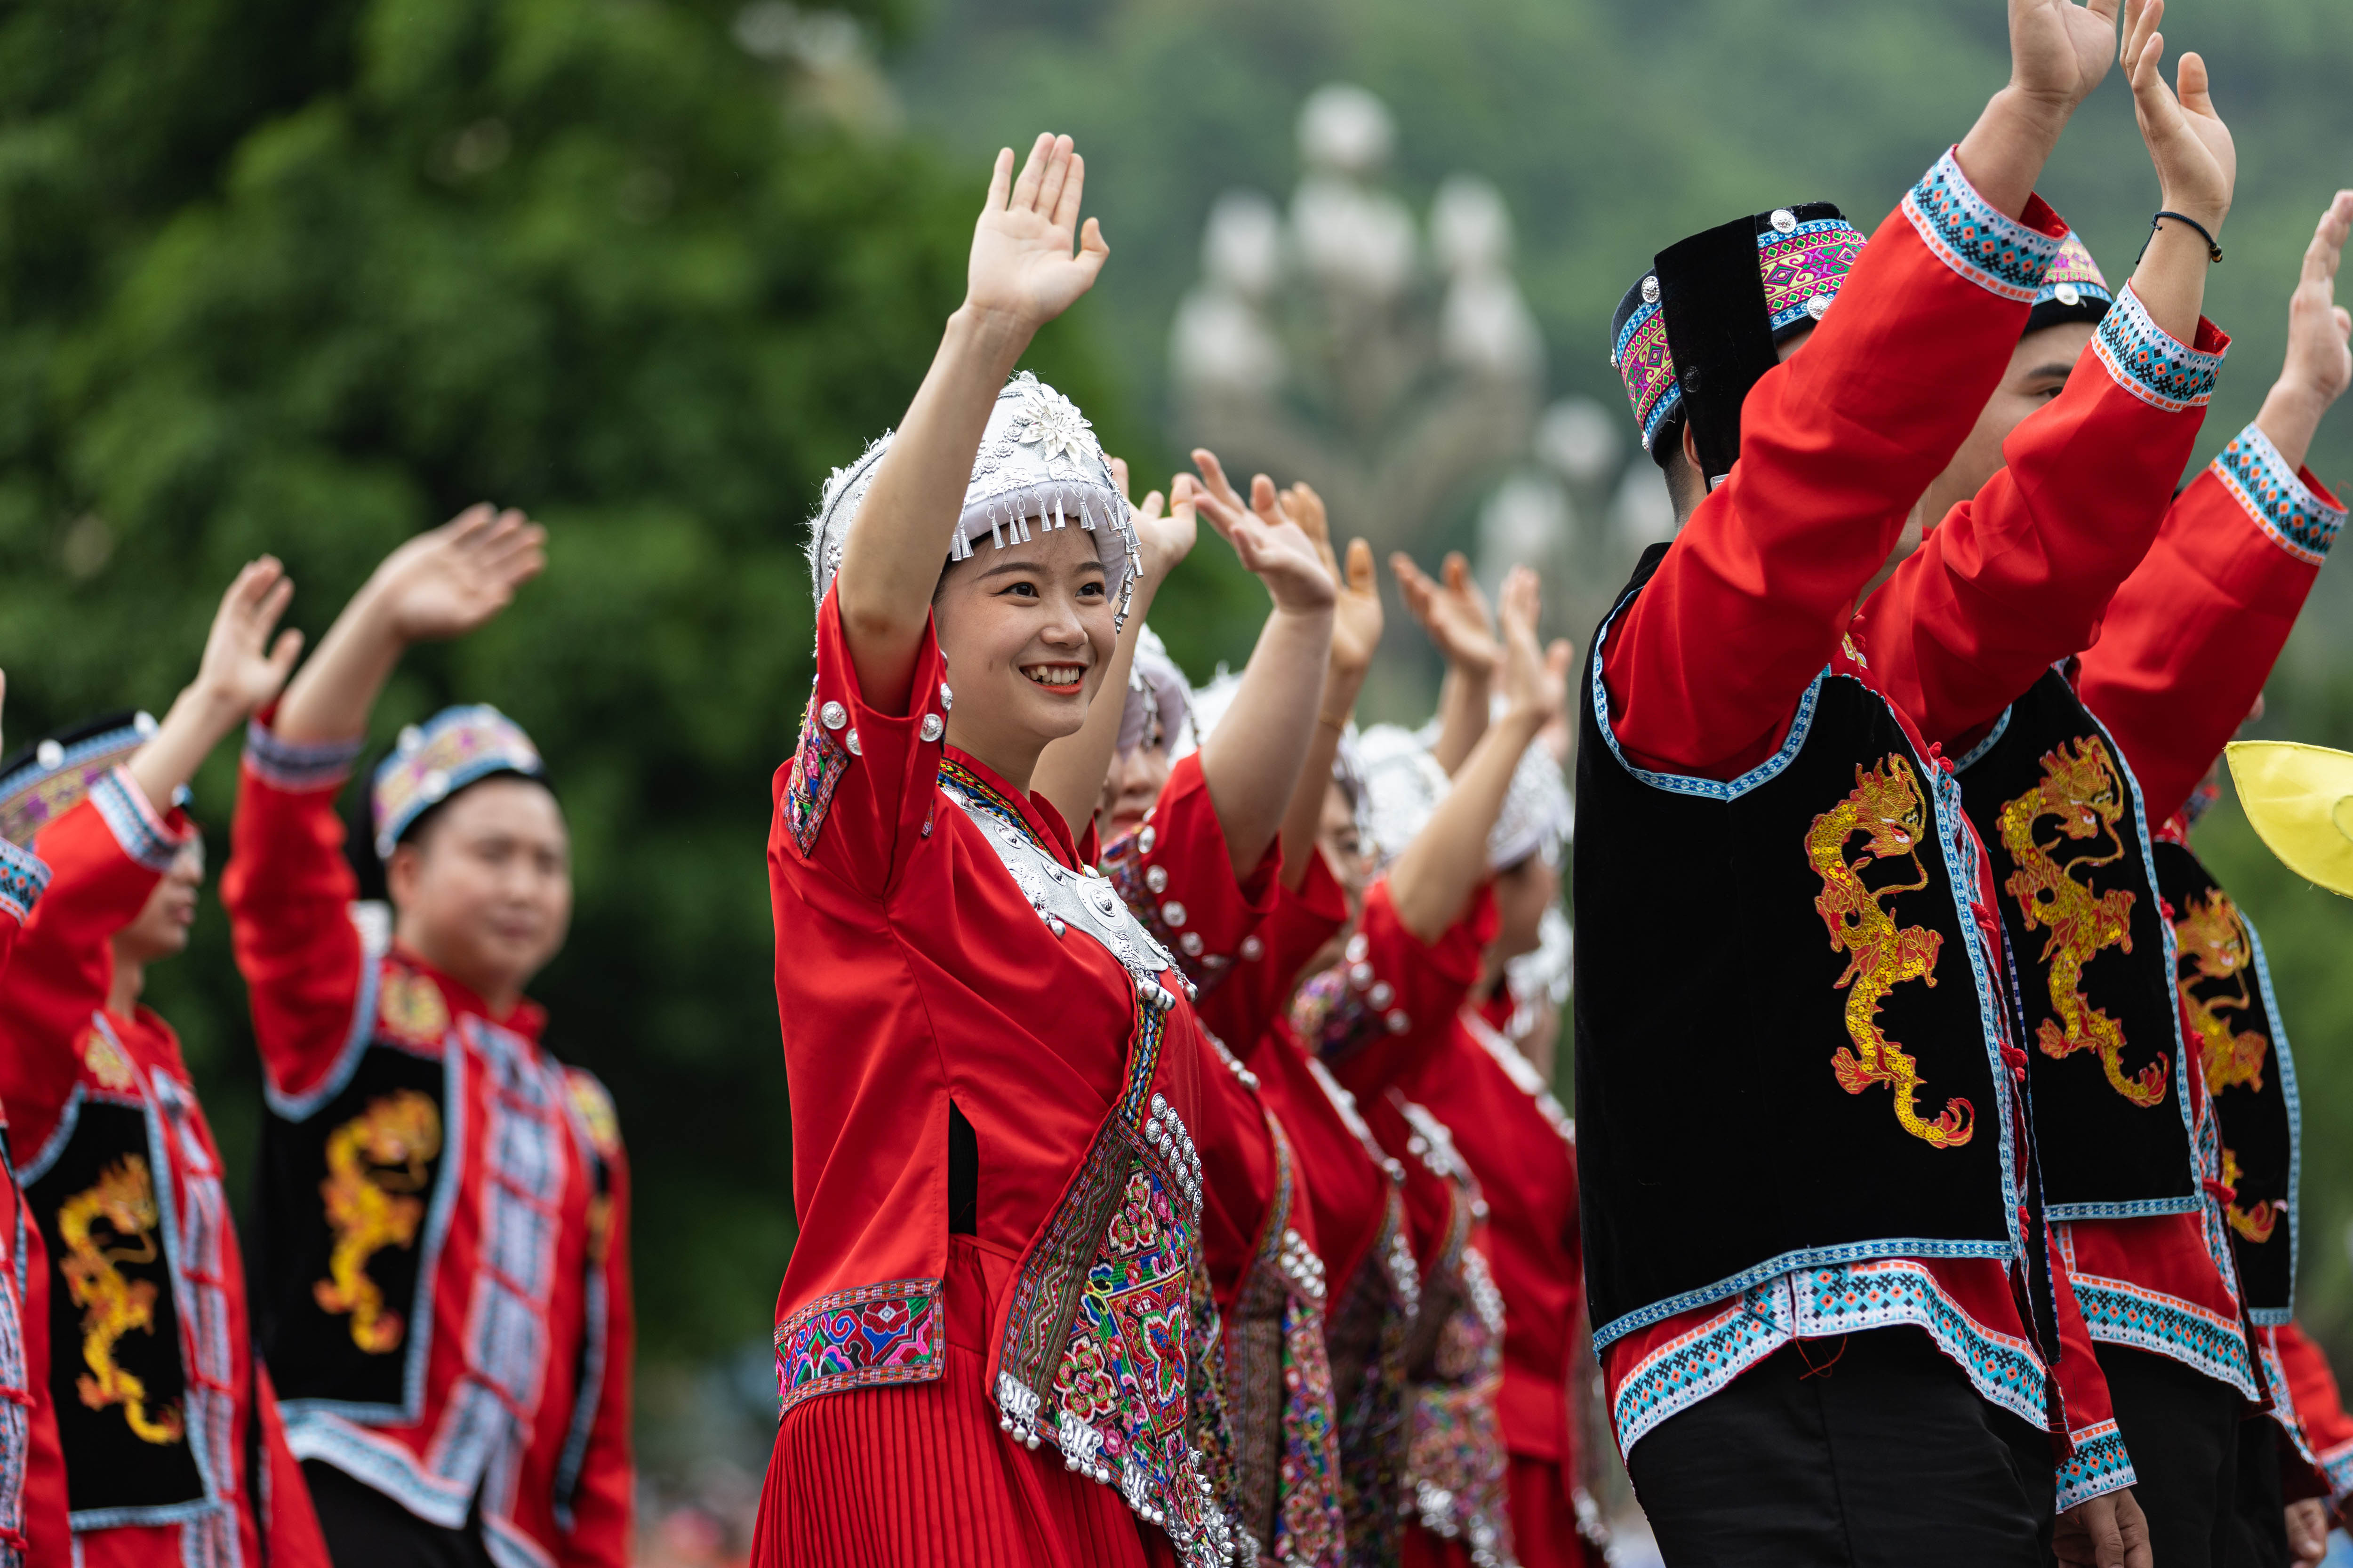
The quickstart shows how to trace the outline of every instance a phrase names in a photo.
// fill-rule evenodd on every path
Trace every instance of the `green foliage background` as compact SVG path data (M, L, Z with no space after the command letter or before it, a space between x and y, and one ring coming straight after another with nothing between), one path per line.
M1605 342L1609 309L1654 249L1688 229L1771 203L1827 196L1871 222L1968 122L2005 68L2000 0L856 0L912 123L905 136L851 135L797 106L788 82L736 47L723 0L21 0L0 14L0 645L14 736L121 704L162 709L190 672L217 591L249 554L278 552L301 584L292 618L314 636L392 544L481 497L526 507L551 527L551 568L510 616L468 644L412 658L378 715L379 740L449 699L494 700L526 723L552 760L577 838L579 921L537 991L554 1012L553 1045L614 1085L638 1169L637 1277L649 1359L707 1362L760 1338L791 1241L790 1164L762 857L769 771L787 752L806 688L810 630L800 528L822 478L902 409L960 288L965 240L993 149L1050 127L1078 135L1114 257L1095 296L1040 341L1031 363L1085 405L1113 448L1163 474L1166 330L1214 197L1237 184L1287 194L1299 100L1324 80L1353 79L1383 94L1401 124L1397 183L1418 205L1456 168L1493 177L1521 224L1520 275L1551 347L1553 390L1616 398ZM2276 365L2295 262L2327 192L2353 181L2353 8L2289 0L2179 0L2168 35L2208 54L2244 170L2209 311L2239 339L2200 457L2249 418ZM2226 805L2202 843L2265 931L2306 1084L2308 1309L2322 1331L2353 1350L2353 1065L2352 910L2279 872ZM151 997L181 1029L234 1168L245 1168L259 1089L224 928L208 905L188 958L157 970ZM2120 279L2157 204L2122 84L2113 80L2083 113L2043 187ZM2269 731L2353 744L2343 567L2323 583L2274 689ZM1155 620L1196 673L1247 651L1260 601L1208 544ZM199 781L197 808L222 852L235 763L227 747ZM2353 417L2327 427L2314 466L2353 479Z

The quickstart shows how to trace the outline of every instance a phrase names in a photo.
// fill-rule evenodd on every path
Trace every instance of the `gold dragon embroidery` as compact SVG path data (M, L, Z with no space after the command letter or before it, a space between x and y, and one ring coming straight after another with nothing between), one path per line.
M1905 1131L1939 1149L1964 1146L1974 1133L1973 1108L1967 1099L1952 1098L1934 1122L1922 1120L1916 1104L1921 1084L1916 1060L1886 1036L1876 1018L1883 999L1894 986L1915 978L1933 987L1942 936L1923 926L1900 927L1886 905L1899 894L1926 888L1930 878L1918 855L1926 829L1926 808L1916 773L1907 758L1892 754L1881 768L1856 768L1856 787L1842 802L1815 818L1806 838L1808 858L1823 883L1814 905L1828 927L1832 950L1851 956L1835 986L1850 989L1844 1017L1853 1049L1841 1047L1831 1060L1836 1079L1852 1095L1881 1084L1892 1089L1897 1121ZM1915 879L1875 888L1866 885L1862 873L1874 863L1911 860ZM1866 848L1857 860L1847 859L1847 844L1857 833L1867 837Z
M161 1220L149 1166L142 1156L131 1154L108 1166L92 1187L67 1200L58 1210L58 1226L63 1252L59 1266L73 1304L82 1309L82 1360L88 1371L76 1380L81 1404L94 1411L119 1405L132 1433L145 1442L160 1446L183 1441L185 1423L176 1404L150 1415L144 1381L115 1362L115 1346L132 1331L154 1334L157 1286L151 1280L125 1279L117 1265L153 1263L161 1255L154 1233Z
M2280 1205L2270 1200L2258 1201L2250 1208L2242 1208L2234 1199L2225 1203L2225 1216L2232 1229L2253 1243L2261 1244L2271 1239L2280 1213ZM2234 1152L2225 1146L2222 1151L2222 1184L2225 1187L2235 1188L2242 1173Z
M2175 925L2179 957L2188 972L2178 978L2178 990L2200 1046L2206 1085L2212 1094L2240 1085L2261 1092L2269 1042L2259 1030L2232 1028L2236 1019L2224 1016L2243 1014L2252 1005L2247 978L2253 961L2252 940L2243 921L2229 895L2218 889L2209 896L2194 897Z
M326 1141L325 1156L329 1175L321 1184L327 1222L334 1237L328 1279L313 1282L314 1300L323 1311L350 1314L350 1331L355 1346L369 1353L388 1353L402 1343L406 1324L401 1313L386 1308L382 1289L365 1270L370 1258L385 1247L412 1247L424 1215L429 1163L441 1152L442 1128L437 1107L427 1096L408 1089L375 1099L364 1112L335 1130Z
M2049 931L2042 952L2054 1018L2042 1019L2038 1028L2038 1047L2053 1059L2088 1049L2096 1052L2109 1084L2131 1104L2156 1106L2165 1097L2169 1064L2163 1054L2131 1079L2125 1075L2120 1058L2126 1043L2123 1026L2089 1003L2081 987L2084 968L2096 954L2110 947L2132 952L2129 921L2136 896L2128 889L2095 893L2088 884L2088 872L2122 859L2126 854L2116 826L2127 808L2115 766L2103 740L2094 735L2063 743L2042 758L2045 776L2035 787L2005 805L1999 816L2000 837L2016 867L2003 885L2019 902L2026 929ZM2077 857L2063 865L2053 857L2062 838L2080 842L2105 837L2108 852ZM2055 819L2060 835L2045 845L2035 834L2043 818Z

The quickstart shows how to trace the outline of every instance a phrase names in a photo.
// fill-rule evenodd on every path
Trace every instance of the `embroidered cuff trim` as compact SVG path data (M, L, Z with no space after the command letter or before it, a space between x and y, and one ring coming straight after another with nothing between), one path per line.
M2094 1342L2119 1344L2174 1359L2254 1400L2257 1396L2246 1339L2237 1321L2207 1311L2191 1303L2116 1279L2079 1274L2073 1282L2091 1337Z
M1926 246L1956 273L2005 300L2031 303L2063 244L2064 234L2052 236L2004 215L1977 193L1961 170L1953 150L1948 150L1905 197L1901 209Z
M2128 282L2094 335L2094 352L2114 380L2127 392L2163 412L2180 412L2208 405L2217 382L2228 340L2221 338L2212 351L2185 345L2156 324ZM2200 342L2207 340L2201 324Z
M2322 563L2346 521L2347 510L2326 502L2288 463L2259 426L2251 424L2226 447L2211 466L2218 479L2275 544L2298 560L2316 566Z
M2071 1434L2075 1452L2058 1468L2055 1510L2061 1513L2088 1500L2137 1484L2137 1478L2116 1423L2112 1420Z
M942 1279L897 1280L834 1292L809 1302L788 1316L775 1331L780 1417L808 1397L849 1388L931 1380L943 1371L945 1342Z
M0 838L0 913L5 913L22 923L27 920L50 878L50 868L33 853Z
M125 854L139 864L160 873L168 871L178 851L193 834L193 828L176 832L157 814L124 768L119 766L102 777L90 788L90 798Z
M287 792L307 792L341 784L349 775L364 746L364 738L315 742L300 742L284 740L257 719L248 721L244 758L247 768L263 782Z
M2332 1505L2342 1505L2353 1491L2353 1440L2326 1451L2319 1456L2319 1467L2329 1487Z

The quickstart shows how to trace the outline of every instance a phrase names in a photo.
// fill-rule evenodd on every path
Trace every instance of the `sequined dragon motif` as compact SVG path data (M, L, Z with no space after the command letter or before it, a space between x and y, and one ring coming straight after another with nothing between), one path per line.
M2271 1239L2283 1206L2270 1200L2261 1200L2250 1207L2241 1207L2233 1197L2224 1203L2225 1218L2232 1230L2252 1243L2262 1244ZM2221 1152L2221 1185L2234 1190L2242 1173L2236 1154L2225 1145Z
M2265 1035L2255 1029L2233 1029L2234 1015L2243 1014L2252 1005L2247 976L2253 963L2253 946L2247 928L2230 895L2218 889L2210 895L2194 896L2174 923L2180 970L2177 984L2188 1020L2200 1044L2206 1085L2211 1094L2241 1086L2261 1092L2269 1044Z
M438 1109L429 1097L410 1089L373 1100L364 1112L332 1131L325 1143L326 1179L320 1184L326 1221L334 1237L327 1279L313 1282L313 1297L322 1311L350 1315L350 1336L361 1352L387 1354L402 1343L406 1325L402 1314L386 1307L381 1287L365 1271L372 1257L387 1247L412 1248L426 1211L421 1194L430 1180L430 1163L442 1150L442 1127Z
M1849 954L1848 966L1834 985L1850 990L1844 1016L1852 1047L1837 1050L1831 1063L1838 1083L1852 1095L1883 1084L1892 1091L1897 1121L1905 1131L1938 1149L1961 1147L1974 1135L1974 1110L1968 1100L1953 1097L1932 1122L1920 1116L1916 1099L1923 1086L1915 1058L1887 1037L1877 1017L1883 1000L1895 986L1916 979L1933 987L1942 935L1923 926L1900 926L1888 905L1899 895L1928 887L1929 874L1918 857L1926 830L1926 810L1916 773L1908 759L1893 754L1879 768L1856 768L1856 786L1844 800L1815 818L1806 837L1807 858L1823 884L1814 904L1828 928L1832 951ZM1911 862L1915 879L1873 887L1863 875L1873 865L1906 861ZM1859 834L1867 839L1862 854L1850 861L1847 846Z
M72 1303L82 1310L82 1359L87 1371L76 1380L81 1403L92 1411L120 1405L132 1432L145 1443L161 1446L185 1440L185 1419L176 1404L151 1413L144 1381L114 1361L115 1346L132 1331L154 1332L157 1288L152 1280L125 1279L118 1265L153 1263L161 1254L155 1234L161 1216L149 1167L144 1158L132 1153L108 1166L93 1186L66 1200L58 1211L58 1228L64 1253L59 1264Z
M2062 744L2041 758L2045 776L2036 786L2003 805L1999 817L2000 837L2015 867L2003 886L2019 902L2026 930L2049 932L2041 955L2054 1017L2041 1021L2037 1043L2046 1056L2058 1059L2085 1049L2096 1052L2110 1086L2134 1106L2153 1106L2165 1097L2168 1067L2162 1054L2136 1076L2126 1077L2121 1059L2126 1042L2122 1025L2091 1004L2081 989L2084 971L2093 958L2110 947L2131 952L2130 917L2136 896L2127 889L2094 892L2087 874L2126 856L2116 825L2128 809L2116 767L2103 739L2094 735ZM2054 855L2063 839L2079 843L2105 839L2107 852L2075 856L2063 864ZM2057 823L2058 836L2046 843L2037 837L2037 826L2047 817Z

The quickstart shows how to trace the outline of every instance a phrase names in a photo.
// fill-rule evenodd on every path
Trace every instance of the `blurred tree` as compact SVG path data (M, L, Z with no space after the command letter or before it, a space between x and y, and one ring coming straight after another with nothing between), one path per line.
M493 700L529 727L547 755L575 834L579 914L567 949L534 990L552 1008L551 1047L599 1071L615 1089L638 1169L637 1274L648 1353L710 1355L762 1337L793 1234L790 1156L763 860L770 773L796 736L813 640L801 528L824 475L899 416L955 304L992 144L942 160L781 103L790 81L738 44L732 6L672 0L27 0L0 19L0 643L16 736L112 704L163 708L192 671L216 593L245 557L275 551L301 585L292 618L315 637L385 551L480 497L524 507L551 526L551 570L484 636L412 660L377 714L378 742L450 699ZM153 1000L181 1026L234 1167L242 1165L258 1099L243 1005L217 910L207 905L191 955L157 972ZM1108 411L1082 315L1042 339L1031 363L1101 417ZM236 764L227 747L201 778L196 808L223 852ZM1109 409L1114 450L1134 437Z

